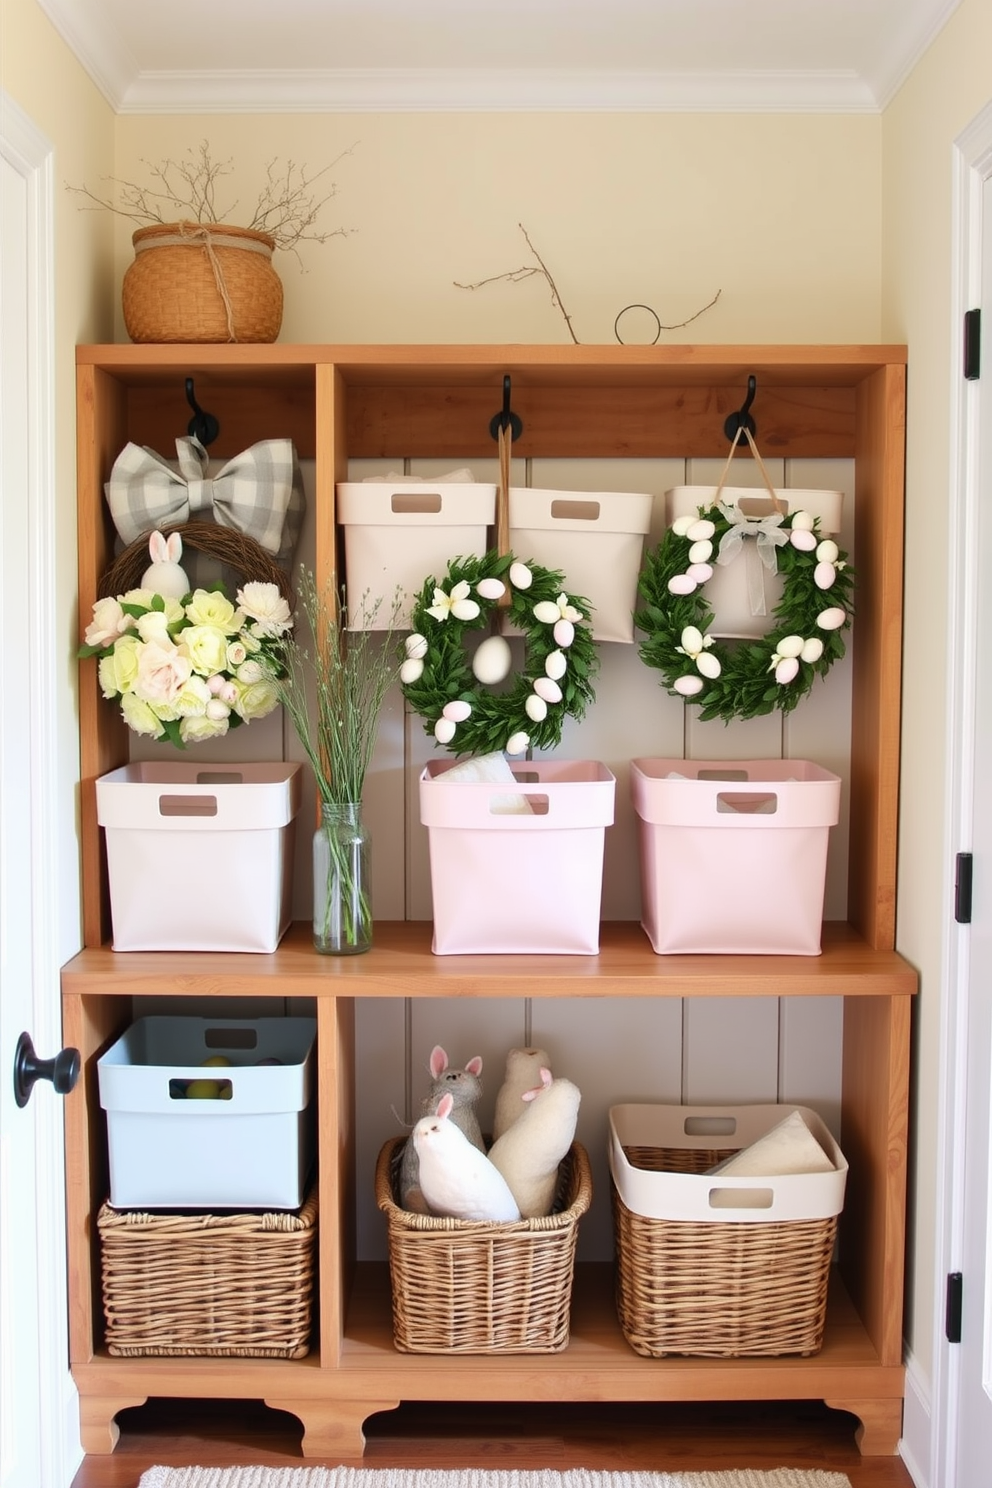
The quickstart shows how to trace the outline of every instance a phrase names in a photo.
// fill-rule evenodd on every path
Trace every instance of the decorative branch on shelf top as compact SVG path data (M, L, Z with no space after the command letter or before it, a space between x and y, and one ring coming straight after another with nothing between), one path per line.
M518 223L527 245L537 262L532 265L524 264L519 268L469 283L454 281L455 287L467 290L477 290L491 284L500 282L517 283L532 277L542 277L550 289L552 302L561 312L573 344L581 344L575 332L571 317L565 308L555 280L543 258L534 246L528 233L522 223ZM649 309L657 323L658 333L679 329L691 323L716 304L722 291L718 290L710 301L684 320L673 324L663 324L652 309L645 306L638 307Z

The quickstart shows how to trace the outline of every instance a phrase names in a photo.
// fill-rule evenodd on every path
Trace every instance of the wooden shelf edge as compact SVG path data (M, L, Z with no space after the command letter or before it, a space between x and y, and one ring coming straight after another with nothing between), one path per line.
M917 989L917 973L897 951L875 951L850 927L835 921L825 925L821 956L655 955L641 927L636 922L612 922L602 926L600 953L594 956L512 955L434 956L431 951L430 922L377 923L373 949L363 956L339 958L319 955L313 950L309 924L297 921L274 953L114 952L108 947L82 949L62 970L63 992L78 994L268 996L276 979L282 996L405 997L452 995L475 997L520 996L522 980L532 997L628 996L911 996Z

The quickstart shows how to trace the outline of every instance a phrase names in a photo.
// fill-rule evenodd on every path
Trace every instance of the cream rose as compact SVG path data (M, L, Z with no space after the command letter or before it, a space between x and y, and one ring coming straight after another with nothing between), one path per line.
M229 719L213 720L204 715L183 718L180 724L180 736L184 743L192 743L201 742L225 735L229 730Z
M205 713L211 694L204 679L196 674L191 674L178 694L173 701L175 716L181 718L201 716Z
M189 657L174 645L151 642L141 648L138 658L137 674L133 689L138 697L151 704L172 704L189 678L191 666Z
M203 627L210 627L222 632L226 636L234 635L240 630L244 620L244 614L235 608L229 599L220 592L197 589L184 609L194 628Z
M280 700L277 686L270 680L264 679L239 690L240 694L234 708L235 712L246 722L266 716L274 710Z
M228 641L224 629L206 624L189 626L181 635L181 647L189 657L193 670L206 678L225 668Z
M105 698L129 692L133 686L138 673L138 656L142 646L136 635L128 634L120 637L115 644L113 652L108 656L101 659L98 670L100 684Z
M158 738L164 736L165 730L161 722L151 707L133 694L127 693L121 698L121 711L128 726L136 733Z
M86 630L84 638L86 645L100 647L111 644L131 626L131 617L126 615L117 599L108 597L97 601L93 608L93 618Z
M246 584L237 593L238 602L246 615L255 623L249 628L256 637L279 637L292 627L293 621L289 605L275 584L257 581Z

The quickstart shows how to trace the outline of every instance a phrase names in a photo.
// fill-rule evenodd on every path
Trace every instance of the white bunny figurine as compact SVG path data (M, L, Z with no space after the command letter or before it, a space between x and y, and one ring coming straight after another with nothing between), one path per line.
M475 1109L482 1093L481 1073L483 1062L481 1056L473 1056L462 1069L450 1067L444 1048L436 1044L430 1054L431 1089L421 1102L420 1116L434 1114L443 1095L449 1092L453 1101L451 1120L480 1152L485 1152L485 1146ZM429 1212L418 1182L418 1159L411 1137L407 1142L402 1155L399 1182L401 1207L414 1212Z
M559 1164L568 1151L574 1138L581 1095L577 1087L566 1079L553 1079L549 1069L541 1068L541 1085L525 1094L524 1101L528 1102L523 1113L491 1147L488 1160L503 1174L524 1219L548 1215L552 1209L557 1185Z
M179 532L173 532L166 538L161 531L156 530L151 533L149 540L149 552L152 562L142 578L140 587L158 594L165 598L182 599L190 592L189 580L179 561L182 554L182 540Z
M507 1055L504 1082L497 1094L493 1127L493 1141L498 1140L503 1133L524 1111L523 1097L525 1092L533 1089L540 1084L539 1070L543 1067L550 1067L549 1055L540 1047L522 1047L509 1050Z
M518 1221L520 1217L519 1209L503 1177L484 1154L474 1147L449 1117L453 1107L452 1095L446 1093L441 1099L436 1113L421 1118L413 1128L412 1139L419 1161L420 1186L432 1214L466 1220Z

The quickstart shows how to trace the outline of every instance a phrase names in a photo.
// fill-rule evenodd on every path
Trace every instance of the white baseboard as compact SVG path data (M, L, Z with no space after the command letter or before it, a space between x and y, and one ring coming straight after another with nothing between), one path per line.
M899 1451L916 1488L930 1488L929 1465L932 1460L930 1385L911 1353L906 1354L906 1387L902 1436Z

